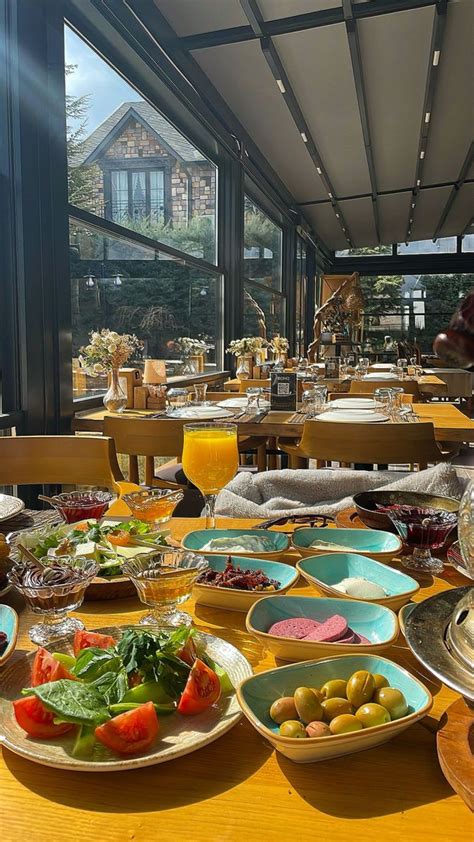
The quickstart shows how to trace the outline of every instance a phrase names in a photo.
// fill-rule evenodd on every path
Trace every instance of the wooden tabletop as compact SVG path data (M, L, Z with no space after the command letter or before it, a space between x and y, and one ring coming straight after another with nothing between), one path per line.
M272 842L300 837L345 842L358 839L397 842L401 840L464 842L472 836L472 818L467 808L446 782L438 765L434 734L441 715L458 696L428 674L413 657L401 636L385 655L403 665L428 685L435 701L430 715L390 742L378 748L318 764L298 765L276 753L243 718L232 731L206 748L175 761L135 771L107 775L59 771L31 763L5 749L0 760L0 790L2 794L2 838L7 842L22 842L29 837L35 842L69 842L73 839L99 840L103 842L144 842L189 840L193 842L235 842L261 840ZM197 626L231 642L245 654L256 672L276 666L275 661L245 630L245 614L196 606L191 601L183 606L192 613ZM145 608L135 599L108 602L87 602L78 613L89 629L138 621ZM441 579L423 581L417 600L468 581L449 567ZM34 619L17 595L8 594L4 600L21 611L18 652L32 649L27 632ZM175 538L203 526L200 520L176 519L170 524ZM250 526L257 521L220 519L217 525ZM300 584L293 592L316 596L316 591ZM296 556L289 552L281 559L294 564Z
M423 375L417 379L419 392L437 396L446 396L448 393L446 383L441 379L435 375ZM349 393L350 381L348 380L342 381L338 378L324 378L318 381L318 385L326 385L329 391L343 392L345 394L344 388L340 388L345 384ZM224 384L224 390L240 392L242 389L242 381L237 378L227 380ZM386 386L390 387L390 382L387 380ZM245 381L243 381L245 391Z
M474 441L474 422L456 407L451 404L431 402L427 404L412 404L418 417L423 420L432 420L435 428L435 438L442 442L454 441L469 442ZM303 430L303 423L288 423L294 412L270 412L258 423L247 422L239 424L237 419L239 435L259 436L263 438L276 437L291 437L300 438ZM75 414L73 421L73 431L103 432L103 419L109 413L103 407L82 411ZM146 417L152 415L157 411L149 410L124 410L123 417Z

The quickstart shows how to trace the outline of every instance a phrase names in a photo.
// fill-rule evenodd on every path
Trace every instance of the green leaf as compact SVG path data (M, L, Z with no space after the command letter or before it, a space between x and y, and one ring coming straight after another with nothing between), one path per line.
M98 725L108 720L110 716L101 693L93 686L77 681L66 679L61 679L57 681L51 682L31 688L32 693L42 702L47 709L51 711L58 717L64 721L82 725Z
M92 755L96 744L95 733L96 724L92 725L93 726L83 725L79 729L72 752L73 756L85 759L90 758Z
M90 647L82 650L77 657L75 665L72 671L78 678L87 682L91 682L98 678L105 673L111 672L116 673L123 668L122 660L118 654L112 649L105 650L95 647Z
M128 681L126 671L123 669L118 672L107 672L100 676L88 686L95 687L102 696L107 705L119 703L127 692L128 688Z

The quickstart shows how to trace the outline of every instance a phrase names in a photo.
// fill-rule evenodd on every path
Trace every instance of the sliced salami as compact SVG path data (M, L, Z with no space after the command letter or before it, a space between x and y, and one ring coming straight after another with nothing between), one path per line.
M322 642L329 642L338 641L348 632L348 624L344 617L340 615L334 615L307 634L304 639Z
M314 620L305 618L291 618L289 619L280 621L275 623L268 629L268 633L280 637L287 637L297 639L301 639L306 638L309 633L318 629L321 624Z

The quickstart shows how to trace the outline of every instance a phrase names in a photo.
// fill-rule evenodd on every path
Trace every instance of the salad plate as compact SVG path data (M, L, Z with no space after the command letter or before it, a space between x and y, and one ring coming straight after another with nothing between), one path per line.
M14 517L24 510L25 506L24 502L19 498L9 495L1 493L0 496L0 522L6 521Z
M178 758L208 745L232 729L242 716L235 692L223 693L216 703L197 714L185 716L176 712L166 715L158 713L159 729L158 739L150 748L135 756L120 756L99 744L90 759L71 754L76 737L72 732L46 740L41 740L27 735L17 723L13 710L12 702L20 698L22 689L31 686L31 675L35 652L30 652L6 666L2 674L2 684L0 694L0 745L33 762L50 767L75 771L102 772L117 772L150 766ZM246 658L231 644L212 635L199 632L199 638L205 648L205 652L227 675L234 688L252 675L252 669ZM129 626L120 628L112 627L95 630L102 634L110 635L117 643L128 630L158 632L158 628ZM73 638L68 636L55 642L55 652L69 657L73 656Z

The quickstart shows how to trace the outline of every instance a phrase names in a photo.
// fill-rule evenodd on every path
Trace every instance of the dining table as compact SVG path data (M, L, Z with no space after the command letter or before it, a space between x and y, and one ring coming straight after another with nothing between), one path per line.
M389 742L369 750L318 763L298 765L275 751L244 717L227 733L206 747L175 760L145 768L106 774L60 770L39 765L4 748L0 756L1 821L3 842L23 842L29 834L35 842L68 842L72 839L92 839L107 842L147 842L189 839L193 842L239 842L243 839L275 842L296 837L345 842L358 839L389 842L407 840L459 842L472 838L472 814L444 777L437 759L436 732L446 710L459 696L431 674L414 658L401 632L384 656L403 666L426 685L435 699L431 711L426 717ZM280 665L246 629L244 613L199 605L191 599L182 607L191 613L195 627L230 642L245 655L255 673ZM136 597L109 601L85 601L76 613L88 630L138 623L145 610ZM27 632L35 619L18 593L11 591L2 599L19 613L18 645L9 664L34 649ZM416 602L470 582L450 566L438 577L420 576ZM173 518L168 525L175 540L204 525L202 520ZM218 519L218 527L246 528L259 524L256 520ZM295 594L319 596L318 590L300 580L291 592ZM294 549L283 553L280 560L294 565L298 557ZM390 564L397 568L401 565L395 558ZM292 531L292 525L278 528Z
M448 390L445 381L435 374L428 374L417 377L418 391L428 397L444 397L448 395ZM324 373L321 371L318 377L317 385L325 385L330 393L334 392L348 394L350 390L350 379L344 380L337 378L330 378L324 377ZM232 378L225 381L223 387L225 391L236 392L245 392L246 388L246 381L239 380L238 378ZM258 381L251 380L251 385L254 386ZM261 383L269 386L269 381L267 380ZM389 388L391 381L387 379L386 384ZM292 371L288 369L286 373ZM300 378L302 381L306 378ZM310 380L310 376L306 379Z

